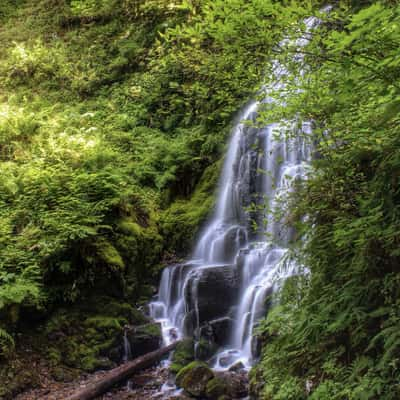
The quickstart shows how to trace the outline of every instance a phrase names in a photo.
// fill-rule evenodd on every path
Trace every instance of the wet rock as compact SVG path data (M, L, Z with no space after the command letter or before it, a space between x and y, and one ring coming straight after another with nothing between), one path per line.
M219 346L222 346L228 341L232 331L233 325L233 320L227 316L222 318L216 319L206 323L199 328L197 333L199 337L215 344Z
M194 330L197 326L197 322L201 326L207 321L216 320L226 316L229 312L232 305L236 303L239 286L239 277L236 269L229 264L224 266L211 266L198 268L192 271L185 289L185 297L191 317L191 323L187 322L186 326L190 335Z
M251 350L252 356L255 360L256 359L261 355L262 347L262 341L260 336L254 335L251 340Z
M212 400L219 400L221 396L226 395L228 392L228 386L226 382L222 379L218 377L214 377L214 378L210 380L207 384L206 389L206 398Z
M225 318L221 318L211 321L209 323L212 329L214 337L214 341L219 345L222 345L228 341L231 335L231 334L233 327L233 321L232 319L228 317L223 317Z
M179 371L176 377L176 385L182 388L190 395L195 397L204 398L206 391L208 382L214 378L214 374L207 364L199 361L194 361Z
M238 362L231 366L229 369L230 372L238 372L244 370L245 368L244 364L240 361L238 361Z
M142 326L133 327L127 331L127 338L131 346L131 350L132 358L136 358L149 352L154 351L160 348L162 341L161 324L157 323L149 323L151 324L140 325Z
M206 361L217 351L218 347L212 340L207 340L203 338L202 338L196 343L195 348L195 358L203 361Z
M219 363L221 367L227 367L233 363L237 357L237 351L233 350L232 350L220 356Z
M248 377L245 371L241 372L220 372L216 373L217 377L225 382L227 386L227 395L232 398L236 399L237 398L242 398L248 396L249 390L249 386Z

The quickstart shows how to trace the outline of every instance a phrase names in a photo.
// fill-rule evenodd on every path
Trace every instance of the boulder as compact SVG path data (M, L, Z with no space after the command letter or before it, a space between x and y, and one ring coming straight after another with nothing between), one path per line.
M157 323L148 323L150 324L141 325L127 330L127 338L130 344L132 358L135 358L145 354L156 350L160 348L162 343L162 337L161 324Z
M224 265L220 266L216 266L198 267L190 272L184 294L189 313L187 318L191 320L185 322L188 335L191 335L198 326L202 326L205 322L219 319L228 315L232 304L236 304L239 287L239 276L236 268L232 265Z
M235 399L238 398L242 398L248 396L249 390L249 385L247 373L244 370L239 372L217 372L216 375L218 378L225 382L227 387L226 391L228 396Z
M228 386L226 382L222 379L219 377L214 377L214 378L210 380L207 384L206 389L206 398L212 400L219 400L221 396L227 395L228 391Z
M199 361L194 361L179 371L176 377L176 382L177 386L183 388L188 394L198 398L202 398L206 395L207 387L208 382L214 378L214 374L207 364Z

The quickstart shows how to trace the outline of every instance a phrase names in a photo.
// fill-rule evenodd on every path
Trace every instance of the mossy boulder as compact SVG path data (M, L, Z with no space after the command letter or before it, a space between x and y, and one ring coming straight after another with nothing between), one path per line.
M194 361L179 371L176 377L176 382L177 386L182 388L189 394L195 397L202 398L206 395L207 387L208 383L215 377L213 372L206 363L198 361Z
M214 400L219 400L222 396L227 395L228 391L228 386L224 380L219 377L214 377L214 378L210 380L207 384L206 389L206 395L207 399Z
M246 371L235 372L231 372L225 371L227 372L216 372L216 377L219 381L215 383L222 382L224 383L225 392L224 395L228 395L229 397L234 399L239 398L243 398L248 396L249 390L249 386L248 377ZM217 385L214 386L217 387Z
M47 342L45 349L46 357L53 367L66 366L90 372L100 369L109 369L121 362L123 355L123 332L126 325L138 326L138 338L148 337L147 344L151 337L156 344L150 349L158 348L161 335L161 330L158 325L150 324L148 318L128 303L121 302L106 296L91 299L81 305L66 310L59 309L46 323L41 331L45 335ZM142 346L146 352L147 348L143 342L136 345L137 350Z
M193 339L184 339L183 341L179 342L173 354L172 359L172 363L170 367L170 371L176 374L183 368L193 361L195 360L194 353L194 348L195 344Z
M162 337L161 324L157 323L150 323L148 324L142 325L135 327L133 327L127 331L127 338L130 344L132 356L133 358L138 357L152 351L154 351L161 347L162 341Z

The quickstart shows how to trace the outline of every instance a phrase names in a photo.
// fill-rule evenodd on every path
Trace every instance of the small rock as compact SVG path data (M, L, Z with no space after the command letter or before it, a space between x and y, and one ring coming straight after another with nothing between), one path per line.
M237 372L245 369L245 368L244 364L240 361L238 361L238 362L231 366L229 369L230 372Z

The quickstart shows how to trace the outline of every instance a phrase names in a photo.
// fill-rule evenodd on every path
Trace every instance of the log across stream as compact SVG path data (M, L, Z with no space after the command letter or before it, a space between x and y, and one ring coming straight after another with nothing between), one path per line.
M174 342L174 343L155 351L146 354L109 371L105 376L82 389L81 388L64 400L90 400L106 392L113 387L129 379L134 373L150 367L158 363L164 356L173 351L179 342Z

